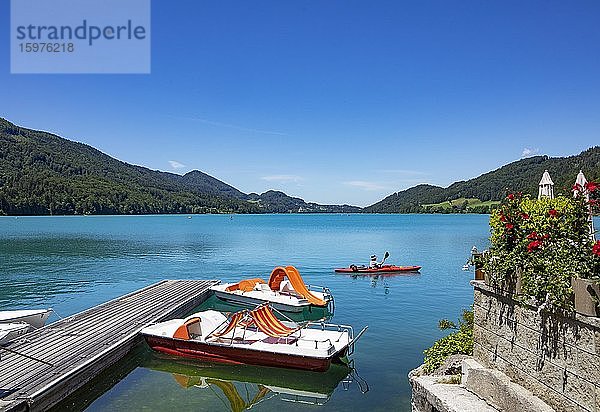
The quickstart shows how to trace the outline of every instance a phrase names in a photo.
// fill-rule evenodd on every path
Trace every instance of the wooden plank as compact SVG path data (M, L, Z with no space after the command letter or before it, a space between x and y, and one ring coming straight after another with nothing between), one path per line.
M84 350L86 345L91 347L96 353L99 341L96 335L97 327L89 327L89 332L81 336L76 336L66 340L55 339L54 342L59 342L54 346L58 346L58 355L62 356L61 363L68 366L70 359L80 363L81 351ZM132 311L128 308L121 317L109 319L103 323L105 323L112 326L114 335L108 340L113 343L118 332L122 332L122 334L129 333L125 328L129 326L131 330L131 319L137 319L137 314L131 315ZM36 373L35 369L45 369L48 373L48 367L38 362L27 360L22 362L30 362L32 370L28 371L27 379ZM69 350L70 355L65 356L65 348L69 348L68 343L76 344L74 349ZM38 357L42 357L45 352L39 353L31 353L31 355ZM52 357L45 356L44 359L50 361L56 360ZM147 321L137 322L133 327L135 330L138 323L147 324ZM158 306L151 314L162 309ZM178 300L182 296L177 293Z
M126 317L136 319L134 323L138 323L136 317L139 316L133 309L138 308L138 302L131 301L126 305L113 306L106 309L105 314L101 310L97 310L97 315L90 310L86 311L90 317L84 322L72 322L72 319L67 318L50 325L43 329L50 329L45 331L41 328L39 332L53 332L45 335L46 344L42 346L38 345L12 345L11 349L52 362L52 358L43 358L53 354L57 349L59 353L65 352L61 349L73 341L79 341L90 337L97 331L99 326L104 325L109 325L122 330L123 326L121 320L125 320L118 316L120 312ZM23 358L11 353L2 364L4 370L9 370L11 366L10 358L21 366L25 366ZM190 288L186 283L177 287L172 287L166 292L170 294L177 293ZM32 335L28 335L25 339L37 339L36 332ZM87 331L77 335L70 335L79 329ZM165 290L155 290L158 295L164 295ZM91 324L99 317L102 321L101 323ZM39 365L44 365L30 360L29 362ZM142 296L139 300L148 300ZM147 324L143 319L141 323ZM0 377L0 385L2 385L2 380Z
M141 338L138 332L125 337L110 348L87 360L84 365L77 368L67 376L61 376L54 382L41 389L33 395L32 410L38 410L42 411L47 409L60 401L88 382L99 373L125 356L134 345L138 343ZM59 391L54 388L64 387ZM73 382L76 382L77 386L73 387Z
M10 349L51 362L54 367L16 355L4 352L1 366L0 389L16 391L0 399L0 411L44 410L52 406L86 383L96 375L123 357L139 339L139 330L147 324L182 315L197 306L210 295L209 288L219 281L181 280L166 280L146 287L73 315L26 335L26 340L12 345Z
M75 360L78 361L79 361L79 359L76 355L75 357ZM91 342L91 341L90 340L90 342ZM79 345L78 346L79 348Z
M86 361L91 357L98 353L98 345L91 346L93 347L83 348L77 345L78 352L73 354L65 359L65 364L80 364L84 360ZM112 334L108 336L108 341L112 344L121 337L129 337L133 331L136 335L139 329L149 322L143 322L136 325L132 331L128 331L121 333L121 330L117 327L113 327ZM155 310L148 314L152 320L156 318L161 314L161 309ZM31 386L36 380L40 381L40 377L36 377L33 381L29 381ZM99 342L99 339L94 339L95 342ZM86 340L89 342L92 340L88 339Z
M82 358L88 358L98 351L98 345L105 341L112 343L121 336L131 333L133 329L138 329L149 322L137 322L133 323L132 318L137 320L137 316L130 316L127 313L114 321L104 322L111 327L105 334L98 334L98 327L91 327L89 333L71 338L70 341L74 341L69 351L70 355L64 356L65 348L70 347L66 344L62 347L59 340L58 349L53 354L58 355L61 363L62 369L66 368L71 363L80 363ZM33 385L31 379L45 379L44 375L40 372L52 373L51 367L38 362L25 360L30 363L31 369L27 369L27 376L19 376L19 380L28 379L29 386ZM55 360L55 357L50 357L46 354L35 353L36 357L51 361ZM147 319L147 315L155 315L162 309L158 307L149 313L145 313ZM130 327L127 329L122 325L124 324ZM106 333L108 333L109 337L105 337ZM180 298L179 293L176 297Z

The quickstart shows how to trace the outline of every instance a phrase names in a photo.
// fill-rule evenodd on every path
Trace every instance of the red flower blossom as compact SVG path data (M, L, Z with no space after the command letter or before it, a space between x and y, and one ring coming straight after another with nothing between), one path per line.
M526 213L521 213L521 216L524 220L528 220L529 219L529 215Z
M530 253L535 250L542 246L542 242L538 240L534 240L536 241L533 241L528 244L528 252Z
M550 216L555 217L559 214L558 213L555 209L550 209L548 212Z
M511 193L507 195L507 197L509 200L513 200L514 199L514 195L515 194Z
M591 199L590 198L589 203L591 206L594 206L599 202L595 199Z
M600 239L598 242L597 240L592 249L592 253L597 256L600 256Z
M527 238L528 239L537 239L538 236L536 232L534 231L528 235Z
M578 191L578 192L582 191L582 188L580 184L579 183L575 183L572 188L573 191Z
M508 223L504 226L507 227L505 228L509 230L514 228L514 225L510 223Z
M590 192L594 192L600 186L594 182L590 182L592 181L585 183L585 188Z

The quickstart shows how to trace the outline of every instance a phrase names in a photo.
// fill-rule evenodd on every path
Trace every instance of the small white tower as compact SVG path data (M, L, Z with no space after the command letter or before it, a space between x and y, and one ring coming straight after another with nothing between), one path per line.
M581 194L585 197L586 201L589 201L589 193L586 188L587 180L584 175L581 169L576 179L576 185L579 185L580 190L573 190L575 198L580 194ZM590 205L589 208L589 213L588 222L590 230L590 237L592 241L595 241L595 231L593 223L593 217Z
M580 189L580 191L573 189L574 194L575 198L580 192L581 191L588 202L589 200L589 195L585 187L586 183L587 185L587 180L584 175L581 169L577 176L576 180L575 185L579 185Z
M552 199L554 198L554 193L553 188L554 184L547 170L546 169L539 184L538 199L545 197Z

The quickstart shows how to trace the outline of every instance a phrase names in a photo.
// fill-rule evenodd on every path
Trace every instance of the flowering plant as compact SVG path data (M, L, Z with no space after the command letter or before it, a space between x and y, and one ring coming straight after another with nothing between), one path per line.
M498 209L493 212L490 217L491 235L491 247L485 263L485 268L493 283L504 286L514 284L517 269L521 274L521 293L525 299L534 301L537 305L548 304L564 308L571 308L571 277L600 279L600 242L595 242L590 235L589 221L591 210L597 206L596 196L600 191L595 183L590 182L585 188L577 187L576 196L559 196L555 199L543 198L537 200L521 194L509 194Z

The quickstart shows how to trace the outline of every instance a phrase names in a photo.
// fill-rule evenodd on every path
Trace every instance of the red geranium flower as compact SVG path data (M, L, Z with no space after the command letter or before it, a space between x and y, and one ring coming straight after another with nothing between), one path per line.
M510 229L509 230L514 228L514 225L510 223L508 223L505 225L506 229Z
M529 215L526 213L522 213L521 216L524 220L528 220L529 219Z
M596 256L600 256L600 239L598 242L597 240L592 249L592 253L596 255Z
M503 222L506 222L507 220L506 216L501 212L500 216L500 220Z
M511 193L507 195L507 197L509 200L513 200L514 199L514 195L515 194Z
M585 188L590 192L594 192L598 187L598 184L595 183L590 181L585 184Z
M530 242L528 245L528 252L531 252L539 248L542 244L542 242L538 240L537 240Z
M548 212L550 216L555 217L559 214L558 213L555 209L550 209Z
M536 232L534 231L528 235L527 238L528 239L537 239L538 236Z

